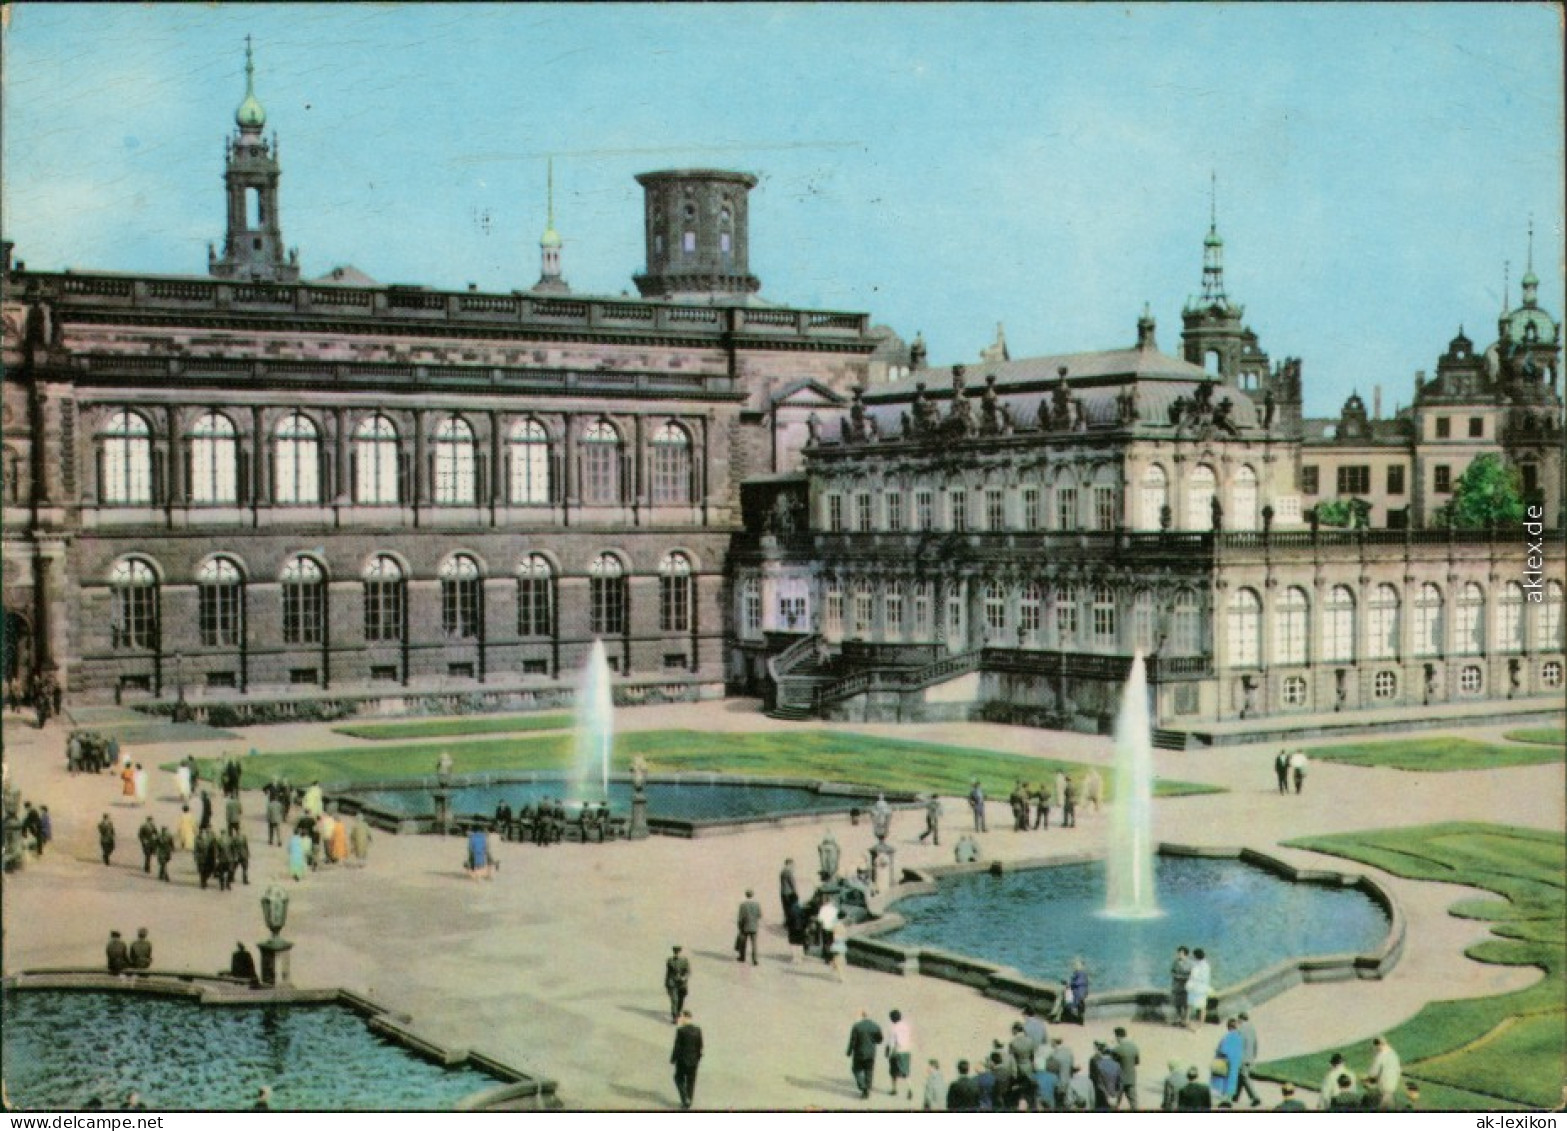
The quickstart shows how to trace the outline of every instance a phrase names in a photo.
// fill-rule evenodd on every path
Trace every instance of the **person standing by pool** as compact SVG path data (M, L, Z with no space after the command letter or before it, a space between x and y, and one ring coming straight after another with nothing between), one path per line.
M1237 1093L1240 1069L1244 1056L1244 1040L1238 1029L1238 1021L1231 1017L1226 1023L1227 1031L1216 1047L1211 1073L1210 1088L1220 1100L1233 1101Z
M1046 782L1042 779L1037 785L1033 795L1035 809L1033 825L1033 829L1048 831L1051 802L1051 798Z
M1190 1022L1194 1022L1196 1026L1201 1026L1206 1020L1208 1001L1213 991L1211 966L1202 948L1196 948L1193 952L1193 963L1187 983L1187 996ZM1192 1028L1190 1023L1185 1027Z
M919 843L924 843L927 838L931 838L932 845L939 846L939 826L942 813L942 806L939 796L933 793L927 801L925 814L926 826L925 831L918 837Z
M976 778L972 783L968 798L973 815L974 831L979 832L986 832L986 800L984 791L980 781Z
M1170 970L1171 982L1171 1003L1173 1015L1172 1024L1185 1028L1188 1027L1189 1000L1188 987L1193 968L1193 963L1185 946L1179 946L1176 951Z
M752 966L758 965L757 945L762 916L760 904L755 900L753 889L746 889L745 898L740 904L737 911L737 932L736 943L737 961L743 963L748 949Z
M1085 1024L1086 1004L1089 991L1089 976L1083 959L1079 957L1074 960L1072 971L1067 979L1068 997L1072 1018L1080 1025Z
M1077 795L1077 787L1071 776L1066 775L1061 795L1062 807L1061 828L1075 828L1075 815Z

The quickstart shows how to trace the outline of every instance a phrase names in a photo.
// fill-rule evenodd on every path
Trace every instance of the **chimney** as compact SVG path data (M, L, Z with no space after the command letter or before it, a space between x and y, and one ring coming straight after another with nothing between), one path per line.
M1379 384L1374 386L1373 391L1373 405L1372 420L1381 420L1382 391Z

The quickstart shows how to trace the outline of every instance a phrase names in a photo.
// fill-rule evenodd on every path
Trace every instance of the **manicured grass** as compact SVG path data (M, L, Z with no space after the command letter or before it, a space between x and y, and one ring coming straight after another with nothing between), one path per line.
M1306 838L1288 844L1366 863L1400 876L1468 885L1494 892L1502 899L1468 898L1449 908L1454 916L1492 921L1491 937L1470 948L1467 956L1488 964L1539 967L1546 977L1524 990L1485 998L1431 1002L1411 1019L1385 1034L1403 1061L1406 1076L1422 1084L1421 1107L1477 1110L1512 1105L1543 1109L1559 1104L1562 1069L1567 1060L1567 1006L1564 1002L1567 937L1564 861L1567 839L1560 833L1474 823L1450 823L1395 830ZM1355 1045L1259 1065L1258 1075L1316 1088L1334 1051L1343 1052L1350 1067L1361 1073L1370 1059L1369 1034Z
M493 716L386 723L363 723L332 727L333 732L351 737L376 741L456 737L564 729L572 725L571 716L564 712L532 715L499 717Z
M1397 740L1328 746L1308 750L1309 757L1321 761L1404 770L1437 772L1490 769L1563 760L1567 747L1559 745L1554 749L1541 745L1503 745L1440 735Z
M1004 800L1018 778L1035 783L1062 768L1080 782L1087 765L895 739L823 731L718 733L681 730L626 732L616 736L611 760L615 771L628 771L632 757L641 754L656 771L717 772L869 784L892 790L934 790L949 796L966 794L974 777L980 778L990 799ZM502 770L557 770L572 765L575 736L564 733L515 739L491 739L329 749L244 759L244 786L257 788L279 773L295 783L323 781L346 782L432 774L442 751L450 753L456 774ZM1214 786L1162 780L1155 785L1160 797L1222 792ZM203 777L216 772L217 761L202 764ZM1114 775L1104 774L1108 796Z
M1541 728L1525 729L1507 732L1505 738L1513 742L1541 744L1561 749L1567 748L1567 728Z

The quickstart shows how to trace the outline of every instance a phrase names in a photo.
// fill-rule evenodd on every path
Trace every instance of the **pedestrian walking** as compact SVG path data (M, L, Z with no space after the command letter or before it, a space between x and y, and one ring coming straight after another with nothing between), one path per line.
M1303 750L1296 749L1290 757L1290 767L1293 779L1294 790L1297 795L1301 793L1308 766L1308 760Z
M1281 748L1274 761L1274 766L1277 782L1277 791L1281 794L1289 794L1290 762L1289 753Z
M670 1061L674 1066L674 1081L682 1109L688 1110L693 1106L698 1069L704 1051L702 1031L695 1024L690 1011L681 1011L676 1018L677 1028Z
M862 1009L857 1020L850 1030L846 1055L850 1058L852 1076L862 1099L868 1098L872 1089L877 1050L884 1038L880 1026L869 1018L867 1010Z
M942 812L942 805L938 795L932 794L927 801L925 812L926 829L918 838L920 843L924 843L927 838L931 838L932 845L939 846L939 829Z
M1067 775L1064 780L1064 784L1061 797L1062 807L1061 828L1075 827L1077 787L1071 776Z
M116 834L114 826L108 814L104 813L98 825L98 833L100 848L103 864L109 867L116 844Z
M753 889L746 889L745 898L738 907L737 916L736 960L743 963L749 949L751 965L758 965L757 943L762 917L761 905L755 900Z
M664 984L669 1000L672 1023L679 1024L688 992L691 974L690 960L682 954L682 947L674 944L671 956L666 961Z
M890 1011L886 1049L891 1085L890 1092L895 1097L899 1094L900 1086L906 1089L908 1099L912 1100L913 1096L911 1082L913 1043L911 1026L898 1009Z

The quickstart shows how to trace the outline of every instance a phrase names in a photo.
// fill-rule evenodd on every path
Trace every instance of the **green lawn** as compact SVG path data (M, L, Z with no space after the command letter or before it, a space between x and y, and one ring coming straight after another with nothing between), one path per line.
M1461 900L1449 910L1455 916L1492 922L1491 936L1469 949L1468 957L1488 964L1539 967L1546 977L1522 991L1476 999L1435 1001L1386 1035L1403 1060L1406 1076L1421 1083L1421 1107L1481 1110L1510 1106L1544 1109L1559 1104L1563 1067L1567 1062L1567 1004L1564 1000L1567 938L1564 868L1567 840L1562 834L1478 823L1450 823L1394 830L1305 838L1288 844L1354 860L1406 877L1463 884L1493 892L1502 898L1477 897ZM1370 1055L1369 1034L1358 1044L1260 1065L1257 1075L1317 1087L1333 1052L1343 1052L1351 1068L1363 1072Z
M653 770L747 774L869 784L892 790L935 790L947 795L964 795L977 776L992 799L1004 799L1020 777L1033 783L1061 768L1077 777L1088 768L1082 764L902 740L823 731L717 733L683 730L627 732L616 736L612 757L613 769L626 772L634 755L642 754ZM368 747L360 746L244 758L244 786L257 788L279 773L296 783L318 780L342 782L431 774L442 751L451 753L455 773L564 768L574 758L574 735L565 733L514 739L482 739ZM1178 781L1159 781L1155 788L1160 797L1219 792L1216 787ZM216 773L217 761L202 762L203 777ZM1106 774L1107 794L1114 784Z
M1549 745L1561 749L1567 748L1567 729L1560 727L1552 728L1546 727L1511 731L1506 733L1504 738L1514 742Z
M572 725L572 717L564 712L520 716L491 716L385 723L363 723L332 727L333 732L356 738L378 741L456 737L564 729Z
M1435 735L1426 737L1327 746L1308 750L1309 757L1316 760L1362 766L1384 767L1402 770L1440 772L1462 770L1474 770L1561 761L1567 748L1559 745L1554 749L1541 745L1501 745L1461 738Z

